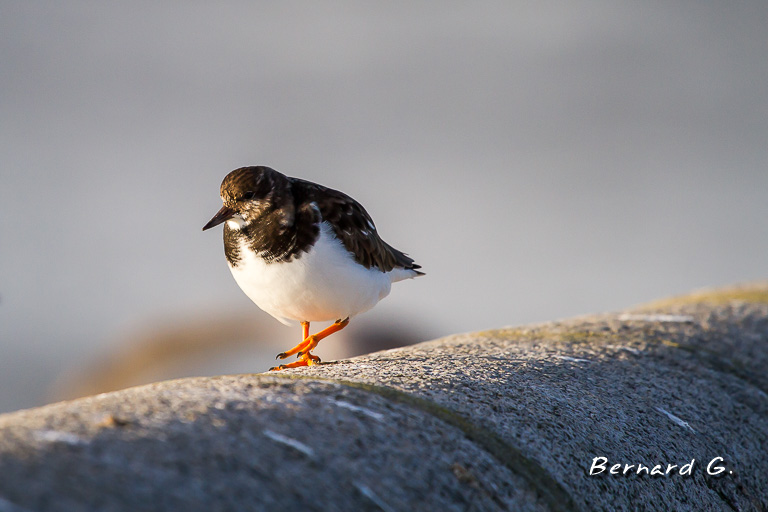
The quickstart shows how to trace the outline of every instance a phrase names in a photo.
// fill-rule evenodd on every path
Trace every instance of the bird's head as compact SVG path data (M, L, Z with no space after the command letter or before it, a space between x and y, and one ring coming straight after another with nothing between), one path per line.
M268 167L261 166L239 168L229 173L222 182L220 192L223 206L202 229L206 230L227 221L229 228L240 229L257 219L266 212L273 210L277 203L279 197L285 196L286 189L290 186L286 177L280 173Z

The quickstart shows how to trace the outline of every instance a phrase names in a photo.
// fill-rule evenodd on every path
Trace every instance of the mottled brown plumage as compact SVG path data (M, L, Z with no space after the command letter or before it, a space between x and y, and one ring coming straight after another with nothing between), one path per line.
M231 172L224 180L221 186L221 194L225 207L240 213L248 223L240 229L234 230L225 225L224 234L226 256L231 264L236 266L239 259L239 242L245 239L252 250L260 254L268 262L287 262L309 250L319 236L319 224L323 221L329 222L336 236L354 257L355 261L367 268L376 268L383 272L398 268L415 270L420 268L410 257L392 247L381 239L371 218L362 205L349 196L339 191L300 179L288 177L269 167L258 166L241 168Z

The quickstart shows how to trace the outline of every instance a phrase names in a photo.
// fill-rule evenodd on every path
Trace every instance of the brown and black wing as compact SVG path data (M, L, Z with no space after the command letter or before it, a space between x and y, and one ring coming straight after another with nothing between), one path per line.
M368 268L375 267L384 272L397 268L417 270L421 267L405 254L392 247L381 239L371 218L362 205L349 196L339 191L296 178L290 178L293 183L292 190L297 207L314 202L320 210L323 220L329 222L336 236L353 256L357 262Z

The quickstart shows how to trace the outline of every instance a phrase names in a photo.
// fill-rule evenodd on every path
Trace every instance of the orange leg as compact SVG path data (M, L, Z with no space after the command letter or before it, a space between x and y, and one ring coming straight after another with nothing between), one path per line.
M278 354L277 358L283 359L293 354L297 354L300 359L295 362L270 368L270 370L281 370L286 368L290 368L304 366L310 366L320 362L320 358L310 353L318 344L321 340L332 334L341 330L349 324L349 318L342 320L338 320L328 327L313 335L306 336L302 342L289 351ZM309 322L301 322L306 335L308 332L309 326Z
M302 327L303 335L302 341L294 347L288 351L282 352L276 356L276 359L284 359L294 354L299 353L303 349L310 343L309 336L309 332L310 324L307 320L301 323Z
M310 324L307 320L307 322L302 322L303 334L303 340L306 340L309 336L309 328ZM308 353L310 350L306 350L308 357L318 363L322 360L317 356ZM297 352L297 357L301 357L304 350Z

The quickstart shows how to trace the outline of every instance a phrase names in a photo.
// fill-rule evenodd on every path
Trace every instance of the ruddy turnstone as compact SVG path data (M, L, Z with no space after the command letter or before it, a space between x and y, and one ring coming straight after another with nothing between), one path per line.
M381 239L371 218L362 205L344 193L301 179L288 177L269 167L255 166L236 169L225 177L220 188L223 206L203 228L203 231L223 223L225 254L229 267L238 285L257 306L287 326L299 321L303 329L302 341L290 350L277 355L282 360L296 353L299 361L270 368L274 370L317 364L321 359L311 353L319 341L347 326L351 317L368 310L389 294L393 282L423 275L415 261ZM312 335L308 331L312 321L335 321L330 326Z

